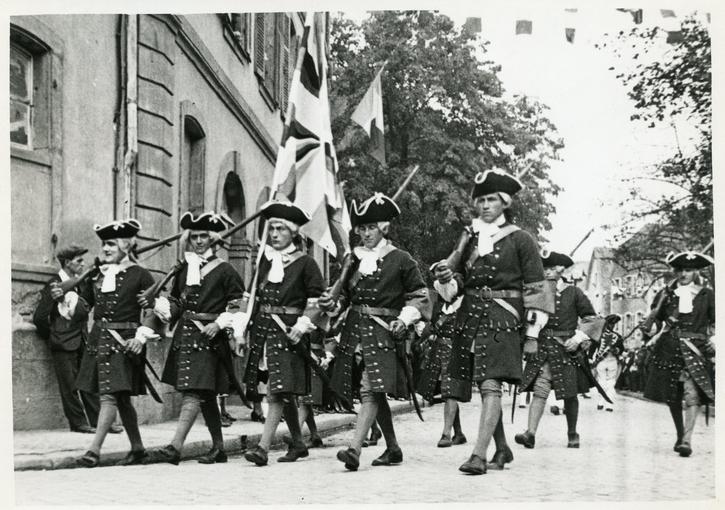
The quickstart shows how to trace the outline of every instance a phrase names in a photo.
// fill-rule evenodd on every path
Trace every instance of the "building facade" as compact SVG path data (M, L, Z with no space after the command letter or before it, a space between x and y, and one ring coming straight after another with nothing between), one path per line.
M30 321L41 287L58 268L53 256L57 247L71 243L85 245L93 255L101 247L92 230L93 224L131 216L141 221L140 246L176 233L182 211L224 210L235 222L246 218L268 199L278 145L282 132L289 84L305 17L299 13L231 13L187 15L64 15L18 16L11 18L10 74L11 150L13 390L14 428L19 429L65 427L65 423L48 349ZM256 224L234 236L226 256L249 283L254 257ZM178 411L178 401L170 387L158 384L165 402L162 407L146 397L139 397L140 420L147 423L169 419ZM141 255L141 261L157 278L169 269L180 253L176 245ZM149 359L159 369L169 345L168 340L149 346Z

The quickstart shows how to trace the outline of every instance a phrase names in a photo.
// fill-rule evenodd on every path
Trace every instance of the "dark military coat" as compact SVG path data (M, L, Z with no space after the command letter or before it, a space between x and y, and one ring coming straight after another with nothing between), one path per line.
M227 331L222 331L212 339L206 339L194 321L203 326L211 322L221 313L226 311L230 303L238 306L243 297L244 285L237 271L227 262L221 262L201 279L200 285L186 286L187 268L186 264L175 278L169 298L171 309L171 324L176 323L175 331L162 376L162 381L173 386L179 391L196 390L208 390L224 394L228 389L228 377L219 350L220 342L228 342ZM210 314L204 318L194 317L194 314ZM212 257L206 263L212 263L217 257Z
M132 264L117 274L115 292L101 293L102 275L97 278L94 284L93 305L94 324L88 337L88 347L83 356L76 383L78 389L90 393L108 394L118 392L129 392L133 395L146 394L143 378L144 365L140 358L131 354L124 354L123 349L109 331L102 326L103 321L123 324L128 327L114 330L125 340L133 338L140 323L142 310L137 301L138 294L149 288L155 281L148 270L136 264ZM145 345L140 355L145 356Z
M539 338L537 355L526 363L520 391L533 391L534 383L544 363L549 362L552 378L551 384L557 399L566 399L588 391L594 385L593 376L582 367L583 358L587 354L580 348L572 353L567 352L561 342L572 337L577 329L584 331L594 342L599 340L604 320L596 318L596 314L589 300L581 289L571 285L556 293L555 313L549 316L549 319Z
M263 355L265 344L268 370L268 394L291 393L298 395L304 395L310 392L310 370L302 357L294 352L292 345L286 334L274 320L270 314L260 310L265 305L290 307L302 310L308 315L315 313L316 301L324 290L323 279L319 267L313 258L297 251L292 254L293 260L285 266L283 282L273 284L266 279L272 263L264 256L260 265L260 275L254 316L250 322L251 346L247 356L244 380L248 390L253 394L257 385L258 364ZM289 327L293 326L301 313L276 314ZM309 349L309 339L305 338L300 342L303 349Z
M440 392L442 399L450 398L450 383L451 379L448 373L448 367L451 357L453 336L455 332L455 324L456 312L444 313L441 305L446 303L439 298L433 316L430 331L430 347L423 362L421 373L417 381L416 388L417 392L430 402L436 394Z
M530 234L522 230L517 230L494 243L494 251L483 256L476 256L477 234L473 234L464 251L460 266L456 268L459 293L465 294L456 319L456 332L454 336L449 371L451 396L461 401L469 401L471 397L471 382L479 383L487 379L495 379L515 384L520 382L522 373L521 362L521 342L523 338L523 323L526 309L553 310L554 295L549 285L545 285L543 267L537 243ZM486 297L484 288L495 290L513 290L522 292L522 297L500 298L506 303L505 307L495 300ZM465 291L476 291L478 295L471 295ZM472 343L474 352L472 357L471 351Z
M352 400L353 376L353 360L356 347L361 344L364 366L373 392L389 393L397 397L403 397L408 395L404 369L396 354L396 343L390 332L371 317L348 308L342 330L335 363L332 372L331 383L336 392L348 400ZM389 250L377 262L377 270L369 275L363 275L356 269L360 261L355 257L353 275L345 288L341 300L343 310L352 305L365 305L377 308L386 308L394 311L394 315L378 318L388 324L393 321L404 306L412 306L418 309L424 317L430 315L428 292L416 262L408 253L389 244Z
M671 403L682 399L682 390L679 382L683 369L688 372L698 387L704 403L713 402L715 396L712 375L712 365L706 354L707 337L709 328L715 324L715 307L714 294L711 289L703 287L693 299L693 312L686 314L677 314L678 306L678 296L670 295L656 318L658 326L662 328L664 320L668 317L678 315L678 320L673 329L663 334L655 344L647 366L647 378L644 390L644 397L657 401ZM687 339L706 357L701 358L693 353L690 348L679 338L682 334L694 333L704 337ZM658 294L653 303L657 303L659 299Z

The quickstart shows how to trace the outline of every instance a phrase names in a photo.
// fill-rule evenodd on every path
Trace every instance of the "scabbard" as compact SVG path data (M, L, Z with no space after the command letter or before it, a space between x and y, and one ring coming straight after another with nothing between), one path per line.
M144 368L142 371L142 375L144 384L152 398L159 403L163 403L163 402L160 396L153 385Z
M416 412L420 420L424 421L419 403L418 403L413 383L412 375L405 349L405 345L403 341L395 341L395 351L398 361L402 364L408 392L412 400Z
M298 355L304 359L305 363L311 367L320 379L325 387L331 391L335 400L346 410L354 413L354 407L351 401L344 398L332 387L330 378L323 368L315 360L312 355L302 344L302 342L298 342L297 344L292 344L292 350Z
M600 394L608 403L613 404L612 401L598 381L594 376L588 358L584 355L577 355L573 357L576 361L579 366L584 370L590 381L594 386Z
M245 407L252 409L253 407L246 398L246 393L235 374L232 359L232 353L227 340L225 339L218 339L217 343L218 347L217 354L221 357L222 365L234 388L239 395L242 402Z

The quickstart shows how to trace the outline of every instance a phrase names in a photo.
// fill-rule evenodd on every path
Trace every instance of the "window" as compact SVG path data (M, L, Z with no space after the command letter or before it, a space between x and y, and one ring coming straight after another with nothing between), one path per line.
M271 108L279 107L284 115L287 106L289 87L296 55L297 43L292 22L288 15L284 13L255 13L254 18L254 68L261 85L260 89ZM292 51L293 58L289 58Z
M224 29L224 36L242 62L246 63L250 63L250 52L252 45L252 36L253 14L249 13L228 13L220 15Z
M16 45L11 43L10 54L10 143L32 150L31 123L31 117L33 82L33 58L31 54Z
M205 134L201 124L193 115L183 115L183 131L181 153L181 196L180 205L182 213L188 210L195 214L204 212L205 152Z

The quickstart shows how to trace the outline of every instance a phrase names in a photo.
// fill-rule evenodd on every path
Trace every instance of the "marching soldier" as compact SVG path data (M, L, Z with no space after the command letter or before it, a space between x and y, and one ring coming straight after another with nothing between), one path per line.
M434 396L439 393L444 401L444 418L443 431L437 446L442 448L466 443L466 438L462 431L458 402L451 393L451 379L448 372L448 368L451 358L452 344L455 333L456 314L461 305L462 295L450 303L446 303L442 298L437 301L431 324L430 332L432 343L425 360L418 385L419 392L427 401L432 401ZM451 427L454 431L451 437Z
M360 393L362 405L356 423L354 438L349 447L338 451L337 457L348 470L358 470L362 444L376 418L386 443L385 452L372 462L373 466L397 464L403 462L403 455L395 434L391 413L386 394L398 397L408 395L413 382L406 356L404 342L407 328L430 312L428 291L415 260L406 252L395 247L387 238L390 221L401 213L393 200L381 193L376 193L359 206L353 201L351 221L363 244L353 249L353 273L349 281L344 283L340 303L335 303L331 295L326 292L320 300L320 307L335 314L347 309L331 381L333 388L351 402L353 381L353 364L356 350L361 353L363 366Z
M668 264L674 269L677 276L676 280L658 293L653 304L653 316L652 337L648 343L652 350L644 392L646 398L668 404L676 428L677 438L674 449L683 458L692 454L691 440L698 413L698 405L713 403L715 395L712 375L715 346L710 337L714 333L715 311L714 292L710 289L701 285L699 271L714 263L711 258L701 253L687 251L668 257ZM685 402L685 418L683 424L682 398Z
M120 221L115 221L103 226L95 225L94 230L102 242L101 275L94 284L93 305L94 324L88 338L88 345L82 359L76 384L79 390L100 395L100 409L96 433L89 449L80 459L80 464L89 467L98 466L100 458L99 454L105 437L113 423L118 411L131 444L131 451L118 465L140 464L147 456L140 434L136 412L130 397L145 394L147 388L157 398L145 372L145 343L150 339L156 339L160 336L148 326L141 324L142 309L137 300L137 295L153 285L154 281L149 271L137 264L133 255L135 237L141 228L140 223L134 219Z
M561 276L565 269L573 265L572 259L566 255L554 252L543 252L542 257L545 277L556 289L554 313L549 316L545 328L540 332L537 353L528 356L520 391L533 391L533 396L529 410L527 431L515 436L515 441L527 448L534 448L536 431L546 406L547 398L553 388L557 400L563 400L568 432L568 448L579 448L579 436L576 430L578 415L578 393L586 393L593 385L593 376L584 361L591 342L599 340L604 324L604 319L597 317L592 305L582 290L575 286L566 284Z
M600 393L597 406L597 410L604 409L609 412L613 412L614 408L614 400L616 395L615 386L622 369L623 363L620 361L624 352L624 346L622 336L613 330L614 325L621 319L616 315L610 315L605 319L606 323L604 330L601 337L599 346L596 351L591 366L595 370L597 379L605 392L613 402L607 402Z
M464 232L452 257L437 264L434 269L436 280L434 286L445 301L452 302L457 296L463 296L461 307L458 311L456 329L461 332L454 337L449 371L451 396L459 401L470 402L473 382L479 387L482 401L478 435L472 455L458 470L466 473L480 475L487 472L486 452L492 436L497 446L491 463L500 469L514 458L506 441L502 420L502 383L518 384L521 379L521 329L525 326L524 352L536 353L538 333L554 310L554 293L545 285L543 268L537 244L531 235L508 222L503 212L512 204L512 196L523 188L515 177L497 169L482 171L476 176L472 196L478 216Z
M287 452L277 462L292 462L309 454L303 441L296 398L310 392L310 369L303 356L309 349L308 334L316 328L315 323L320 314L317 301L323 290L323 280L319 267L313 258L303 253L300 248L299 228L310 220L309 215L291 203L271 201L262 206L262 216L267 219L269 227L268 245L265 250L259 269L258 300L250 325L251 345L246 365L245 380L248 388L255 387L258 381L258 370L268 368L267 398L269 406L259 446L245 453L245 459L261 467L268 463L268 451L279 423L283 415L290 432L292 440Z
M189 211L181 216L180 226L184 231L180 240L184 250L185 263L174 279L169 297L157 297L153 307L155 313L162 321L177 325L162 375L162 380L182 393L181 407L175 434L170 444L154 452L159 459L176 465L180 462L182 447L187 435L198 415L201 411L212 440L212 449L197 461L205 464L222 463L228 461L223 446L222 423L216 394L227 391L229 384L229 369L232 363L227 330L242 318L239 309L244 294L244 285L237 271L228 263L217 257L212 243L219 238L219 233L233 225L231 220L221 215L209 212L196 217Z

